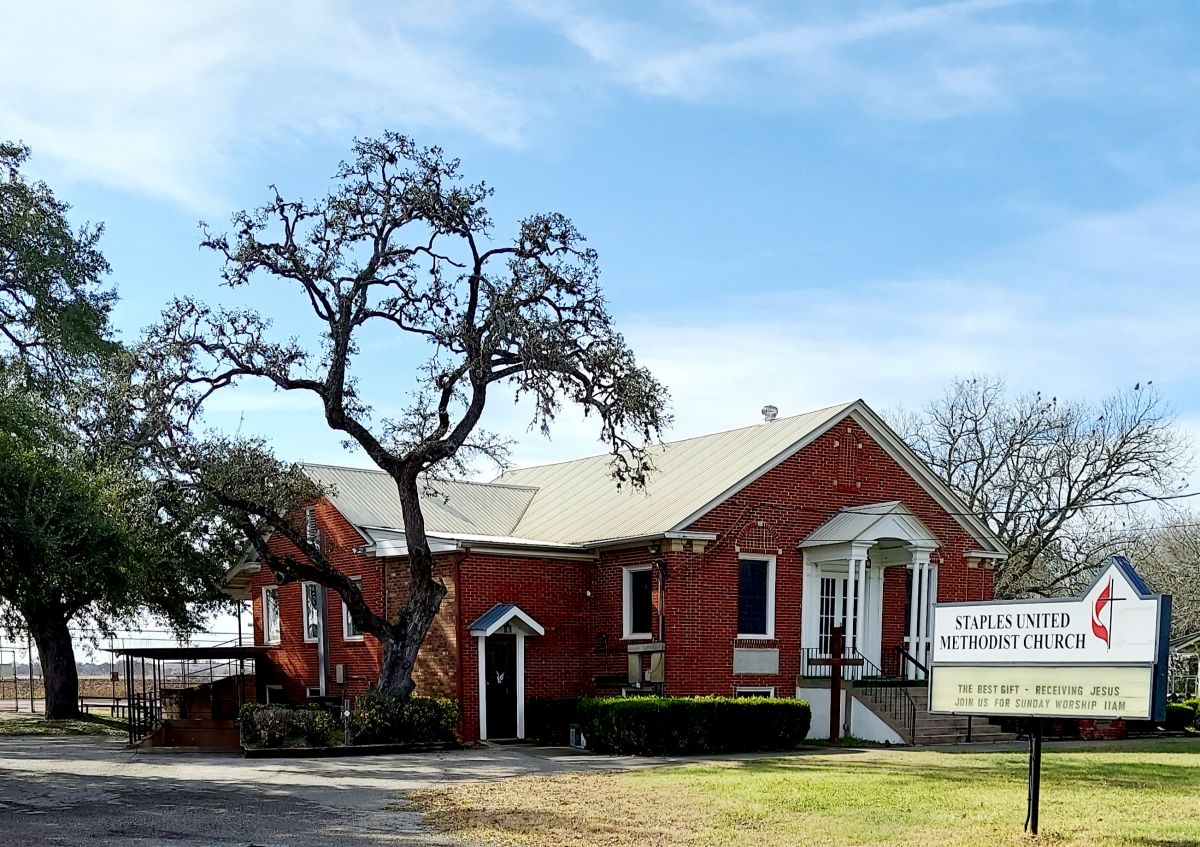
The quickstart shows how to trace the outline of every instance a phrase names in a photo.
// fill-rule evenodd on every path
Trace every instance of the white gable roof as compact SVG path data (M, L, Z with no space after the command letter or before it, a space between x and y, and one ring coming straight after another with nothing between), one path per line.
M843 508L801 542L799 546L803 548L852 542L872 542L887 538L891 538L940 546L933 535L918 518L906 509L899 500L881 503Z

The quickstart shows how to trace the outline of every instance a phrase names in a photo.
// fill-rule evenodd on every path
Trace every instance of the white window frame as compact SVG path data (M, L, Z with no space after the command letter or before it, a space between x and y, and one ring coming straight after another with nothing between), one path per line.
M263 631L264 643L269 645L280 644L282 639L281 626L281 616L279 603L278 586L266 585L262 587ZM269 611L270 607L266 598L272 593L274 594L275 608L275 637L271 638L271 632Z
M343 599L342 604L342 635L344 641L355 642L362 642L364 637L361 632L356 635L350 633L350 627L352 623L347 605ZM361 591L362 581L362 577L349 577L350 580L358 585Z
M653 636L653 632L632 632L632 574L636 572L652 571L653 567L649 564L624 566L622 578L623 589L622 594L623 599L622 606L623 613L622 640L650 640ZM653 577L651 577L651 596L652 618L651 625L653 628Z
M767 575L766 618L766 634L748 634L738 633L737 638L747 640L773 640L775 636L776 568L776 555L760 554L747 554L738 556L738 577L737 607L740 611L740 564L742 560L768 561Z
M735 689L735 696L761 696L774 698L776 689L772 686L740 686Z
M317 621L312 621L308 620L309 612L308 598L307 594L310 588L317 592L318 584L314 582L303 582L301 585L301 608L302 616L303 640L307 643L317 643L318 639L318 635L310 635L310 624L316 624L319 631L320 621L320 611L319 607L314 610L317 615ZM317 595L318 603L320 599L319 590Z

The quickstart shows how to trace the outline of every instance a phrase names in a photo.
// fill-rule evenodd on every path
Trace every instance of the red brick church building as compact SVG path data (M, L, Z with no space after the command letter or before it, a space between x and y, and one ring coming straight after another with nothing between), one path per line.
M814 702L814 735L820 735L826 669L808 662L828 653L831 627L844 623L848 649L866 660L862 676L920 677L930 638L930 602L991 599L994 565L1006 556L1002 544L864 402L858 401L659 446L652 451L656 471L644 491L616 488L605 455L509 471L492 483L446 482L422 504L439 576L449 589L415 671L419 694L455 697L463 708L462 735L466 740L525 737L525 705L533 696L636 693L803 696ZM269 569L249 560L230 571L228 592L253 604L254 642L272 648L259 669L272 700L361 693L377 675L379 643L357 632L332 591L322 615L319 587L305 583L278 584ZM308 464L306 472L332 492L308 513L337 566L359 581L368 601L383 615L402 604L407 572L403 526L393 482L382 472ZM854 734L912 741L866 698L855 706Z

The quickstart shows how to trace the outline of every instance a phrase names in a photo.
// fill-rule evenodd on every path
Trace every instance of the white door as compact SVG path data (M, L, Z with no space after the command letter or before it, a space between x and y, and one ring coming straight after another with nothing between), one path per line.
M845 645L847 653L858 649L857 636L860 630L858 604L852 593L848 574L822 572L820 579L820 590L818 612L818 647L821 654L828 655L831 650L832 629L836 626L843 625L847 634ZM855 636L850 636L852 629ZM851 627L851 619L855 625Z

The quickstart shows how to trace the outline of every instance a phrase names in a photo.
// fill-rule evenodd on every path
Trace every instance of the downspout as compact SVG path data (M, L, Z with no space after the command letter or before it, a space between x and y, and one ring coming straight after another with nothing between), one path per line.
M327 590L324 585L317 583L319 631L318 646L318 684L321 698L329 697L329 675L328 624L328 609Z
M655 561L659 571L658 600L658 639L662 645L663 651L661 655L663 664L661 687L659 691L660 695L666 695L666 683L665 660L666 647L665 610L667 574L667 561L663 556Z
M658 591L658 640L665 644L666 637L665 630L665 593L667 577L667 563L665 558L660 557L655 560L655 564L659 572Z
M465 730L468 725L465 699L465 688L463 658L464 647L467 635L462 615L462 601L463 593L462 570L461 566L464 555L455 556L454 567L454 586L455 590L454 605L456 640L455 650L456 670L456 688L460 714L460 733L465 736Z

